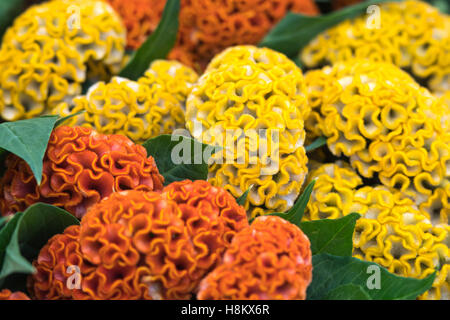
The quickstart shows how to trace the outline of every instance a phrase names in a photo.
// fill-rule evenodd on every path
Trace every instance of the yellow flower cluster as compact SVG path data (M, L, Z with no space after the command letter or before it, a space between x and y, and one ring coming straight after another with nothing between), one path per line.
M349 213L351 213L350 209L353 204L355 190L362 185L362 180L358 174L346 163L342 161L337 161L336 163L322 164L315 169L310 170L306 184L308 184L314 179L316 180L311 196L304 214L303 219L307 221L322 219L335 219L340 218Z
M337 156L345 155L349 157L351 166L357 170L360 175L367 178L377 178L385 185L405 192L409 195L417 195L418 204L424 202L436 188L441 187L450 176L450 132L448 108L440 100L429 93L427 89L421 87L407 74L392 64L371 62L367 60L353 60L345 63L338 63L333 66L310 72L305 76L312 107L313 121L306 121L306 130L314 133L317 129L327 137L327 144L331 152Z
M213 59L205 72L197 82L187 100L186 125L193 137L205 143L223 147L223 152L216 153L213 157L213 163L210 167L208 180L214 185L223 187L236 196L240 196L251 187L245 206L251 217L275 211L283 212L292 206L299 193L307 172L306 164L307 160L303 145L305 137L304 119L309 113L306 96L305 83L301 70L290 60L282 54L266 48L257 48L253 46L236 46L225 50Z
M385 267L391 272L408 277L423 278L434 272L435 268L441 267L432 288L420 297L426 299L447 299L450 293L450 266L448 245L450 230L447 224L442 223L435 225L430 221L428 213L419 209L410 198L398 191L381 186L371 187L362 187L361 179L347 164L340 162L336 164L326 164L311 172L308 179L317 179L304 216L306 220L315 220L323 218L335 219L356 212L363 216L356 223L354 238L353 256L361 259L375 262Z
M187 67L176 61L157 60L152 63L150 67L137 82L119 77L113 77L109 83L99 82L90 87L86 95L73 98L73 104L62 103L55 109L55 113L64 116L84 111L81 115L70 118L65 124L90 127L103 134L123 134L137 143L141 143L152 137L162 134L170 134L177 128L184 128L185 106L186 98L198 76L191 68Z
M441 91L450 90L450 17L438 11L438 9L422 1L409 0L398 2L380 4L380 16L373 15L369 16L365 14L352 20L347 20L325 31L318 36L301 52L300 57L302 61L307 67L314 68L324 64L333 64L339 61L347 61L353 58L365 58L374 61L383 61L392 63L410 72L417 79L424 80L431 91Z
M0 118L10 121L33 117L48 112L62 101L69 101L81 92L81 84L85 81L88 71L88 65L102 65L113 73L117 73L121 65L124 53L125 41L125 30L120 19L108 4L102 1L84 0L54 0L38 5L32 6L16 19L4 36L0 53Z

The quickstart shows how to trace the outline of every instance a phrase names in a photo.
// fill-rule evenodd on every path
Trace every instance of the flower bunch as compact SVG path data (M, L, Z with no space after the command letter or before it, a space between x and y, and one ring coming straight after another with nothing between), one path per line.
M307 172L306 164L307 160L303 144L305 138L304 121L310 110L307 103L305 82L301 70L290 60L282 54L266 48L258 48L251 46L238 46L227 49L212 60L207 69L195 85L187 100L186 125L193 137L205 143L223 147L222 151L215 154L209 170L208 180L214 185L223 187L236 196L240 196L252 186L245 205L250 215L254 216L274 211L285 211L292 206L299 193Z
M133 190L114 193L91 208L81 221L81 226L72 226L66 229L64 234L54 236L42 250L34 264L37 271L32 277L30 285L35 296L42 298L63 299L188 299L196 290L201 279L210 271L221 263L224 252L230 245L236 233L248 226L245 211L228 192L223 189L211 186L207 181L186 181L171 183L160 192L149 192ZM78 267L80 279L79 289L69 290L64 287L71 275L66 268L71 264Z
M118 72L121 65L124 52L125 40L125 30L119 18L109 5L101 1L87 0L53 0L41 4L32 6L15 20L13 26L8 29L3 38L0 53L0 117L9 121L30 118L47 113L62 101L68 101L81 92L81 85L86 79L88 64L103 65L109 70L114 73Z
M311 119L306 122L306 130L314 135L319 132L327 138L327 145L332 154L339 157L343 155L349 158L351 166L363 177L379 179L382 184L405 192L411 196L416 195L419 205L431 196L436 188L443 187L450 176L448 168L450 163L449 123L448 109L441 101L415 82L408 74L391 64L381 62L377 63L366 60L353 60L345 63L338 63L333 66L309 72L306 76L309 96L313 109Z
M306 296L306 289L312 279L311 253L309 240L298 227L278 217L272 216L261 216L254 220L251 226L239 232L234 238L223 259L223 263L215 269L201 282L197 299L204 300L212 299L239 300L255 299L259 300L272 299L290 300L295 299L305 300Z
M109 83L98 82L89 88L87 94L73 99L73 103L61 103L55 108L54 113L61 116L67 116L84 110L82 114L73 117L66 121L67 125L78 125L95 129L98 133L109 134L123 134L139 144L148 139L163 134L171 134L175 129L184 127L185 119L185 100L198 76L191 68L187 67L176 61L157 60L152 63L150 67L138 81L133 81L119 77L113 77Z
M300 54L302 62L309 68L314 68L324 64L334 64L340 61L348 61L354 58L363 58L378 62L383 61L392 63L410 72L415 78L424 82L430 90L437 92L449 91L450 75L450 52L448 48L450 44L450 19L447 15L440 13L438 9L424 2L415 0L402 1L380 4L380 15L379 20L371 19L364 15L351 20L346 20L317 36Z
M163 178L159 173L154 160L151 156L147 157L146 151L141 145L136 145L123 135L107 135L99 134L90 128L61 126L57 128L52 132L43 161L43 168L42 183L38 185L31 170L25 161L14 155L10 155L6 161L7 170L0 181L0 211L5 215L24 210L33 203L43 202L62 207L80 219L90 207L114 192L132 189L150 191L163 189Z

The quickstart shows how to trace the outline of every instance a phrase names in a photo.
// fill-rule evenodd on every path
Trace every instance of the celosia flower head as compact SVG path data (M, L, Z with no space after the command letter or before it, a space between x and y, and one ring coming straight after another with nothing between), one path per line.
M89 292L95 298L105 299L111 297L125 299L188 299L197 287L200 281L207 273L221 262L223 253L230 243L235 233L248 226L244 208L240 207L232 196L222 189L214 187L204 181L171 183L162 193L154 192L130 191L115 193L92 208L84 217L81 224L80 242L83 255L88 261L96 266L96 272L83 281L83 291Z
M206 71L197 82L187 100L186 126L195 138L205 143L221 146L223 150L214 155L208 178L213 185L221 186L228 190L235 196L240 196L253 185L245 206L252 216L276 210L283 211L291 207L298 195L307 171L306 164L307 160L303 146L305 135L303 120L309 112L305 94L305 84L301 70L284 55L267 48L258 48L251 46L238 46L227 49L212 60Z
M241 44L257 44L269 30L290 11L311 15L318 14L318 10L313 0L256 0L238 1L234 0L218 1L198 1L182 0L179 18L179 31L176 45L168 57L176 59L190 66L204 67L214 55L228 47ZM122 17L127 28L128 46L132 48L138 48L151 32L155 30L159 22L166 1L162 0L107 0Z
M29 290L32 294L33 298L40 300L59 300L66 299L70 300L76 298L81 299L88 296L78 287L84 277L88 277L96 268L87 262L83 257L80 248L79 240L80 226L73 225L66 228L62 234L58 234L49 239L46 245L41 249L37 259L33 261L33 265L36 271L29 279L28 284Z
M110 6L102 1L86 0L53 0L31 7L18 17L4 35L0 52L0 118L11 121L26 118L30 118L48 112L62 101L68 101L81 92L81 85L86 79L88 65L102 65L112 73L118 72L121 66L125 43L125 30L119 18Z
M119 77L113 77L109 83L99 82L90 87L86 95L80 96L73 99L73 103L61 103L53 112L63 117L81 111L86 111L64 122L70 125L80 125L86 127L94 128L97 132L107 134L123 134L137 143L141 143L150 138L163 134L169 134L178 128L184 128L185 122L185 100L198 76L193 70L176 61L156 60L137 82Z
M37 202L43 202L62 207L79 218L83 216L90 207L114 192L133 189L146 191L161 190L163 186L163 178L159 173L153 157L148 157L145 149L122 135L107 135L99 134L89 128L60 126L52 132L43 161L43 169L42 182L38 186L28 165L21 159L13 155L9 156L6 161L7 169L0 182L0 211L4 214L11 214L25 209L30 205Z
M310 72L306 75L309 97L313 108L312 121L306 121L306 129L314 134L320 133L326 136L328 148L335 155L349 157L351 166L362 176L368 178L378 178L384 185L401 190L410 195L417 194L417 203L425 201L435 188L442 187L450 175L450 141L448 131L449 118L447 109L439 99L430 94L428 90L420 86L407 74L392 64L371 62L366 60L354 60Z
M252 299L256 300L277 299L285 300L300 299L304 300L306 296L306 290L312 279L311 253L309 240L298 227L278 217L272 216L263 216L255 219L250 227L244 229L235 236L230 247L225 251L224 262L215 269L201 282L197 298L201 300L243 300Z
M366 14L351 20L347 20L325 31L314 39L301 53L301 59L307 67L312 68L325 64L334 64L340 61L348 61L354 58L361 58L392 63L408 71L417 79L425 82L430 90L443 92L450 89L450 50L448 50L450 43L450 17L442 13L436 8L422 1L409 0L380 4L380 15L378 21L369 18ZM373 20L377 25L370 24L368 20Z
M431 289L419 298L432 299L446 299L450 291L448 251L448 238L450 230L447 223L433 223L427 210L431 207L436 208L440 198L432 197L429 202L422 203L420 210L413 201L397 190L389 189L383 186L369 187L362 186L361 180L356 173L347 165L341 164L327 164L311 172L309 179L317 179L304 216L308 220L315 220L323 218L340 218L354 212L361 214L361 218L357 220L353 241L353 256L361 259L375 262L387 268L389 271L405 277L423 278L434 272L436 268L441 267Z

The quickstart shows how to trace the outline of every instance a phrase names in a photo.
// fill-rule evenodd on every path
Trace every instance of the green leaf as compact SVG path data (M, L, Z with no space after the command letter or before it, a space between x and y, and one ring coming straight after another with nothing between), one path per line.
M436 272L423 279L418 279L401 277L393 274L384 268L375 263L361 260L351 257L340 257L324 253L313 256L312 260L313 268L313 279L307 290L307 299L312 300L318 300L325 299L339 295L339 299L347 299L345 294L354 295L350 292L349 287L341 288L339 287L350 285L359 286L371 299L378 300L387 300L414 299L432 287ZM369 285L374 285L373 278L379 274L379 288L375 288L369 289Z
M55 123L54 127L59 127L57 126L63 125L63 123L67 120L71 118L79 115L86 112L86 110L81 110L77 112L64 117L58 119Z
M341 286L329 292L326 296L325 300L372 300L369 294L366 293L362 287L357 285L351 284L347 284L342 286Z
M219 147L210 146L199 142L191 138L179 135L171 135L165 134L148 140L142 144L146 149L148 154L154 158L159 171L164 177L165 181L165 185L175 181L190 180L206 180L208 172L208 161L212 154L218 151Z
M285 213L272 213L268 215L276 216L280 217L300 227L300 222L303 216L303 214L308 202L316 180L312 180L308 185L290 210Z
M323 253L327 253L339 256L352 256L353 241L352 239L356 222L361 216L355 212L339 219L325 219L303 222L300 225L301 230L308 236L311 244L311 250L313 255Z
M283 53L290 57L297 55L309 42L322 32L332 27L345 20L353 18L365 13L368 6L388 1L392 2L397 0L371 0L346 7L342 9L325 15L315 16L307 16L300 14L289 12L264 38L259 44L260 47L267 47Z
M0 2L0 40L4 33L18 15L22 12L25 7L25 0L5 0Z
M120 73L120 76L133 80L137 80L148 69L151 62L157 59L164 59L168 54L175 44L178 30L178 18L180 7L180 0L168 0L165 6L160 23L156 29L146 40L141 46L131 57L128 63Z
M0 273L0 287L8 276L19 273L26 274L32 273L34 270L31 263L38 255L41 249L53 235L63 232L66 227L79 223L78 219L63 209L48 204L38 203L27 208L20 216L17 220L13 219L8 224L16 220L14 231L11 236L6 247L4 258Z
M251 185L240 197L236 199L237 203L242 206L245 204L248 194L250 191L252 187Z
M42 177L42 173L43 159L51 132L59 116L43 116L37 118L12 122L5 122L0 124L0 147L15 154L28 163L36 179L38 184L40 184Z
M427 0L430 4L437 8L443 13L449 14L450 12L450 3L447 1L449 0Z
M4 218L8 218L9 220L6 224L0 231L0 271L3 264L3 261L5 252L11 238L11 237L22 214L20 211L19 213L17 213L12 216L11 215Z
M327 139L325 136L321 136L317 138L311 143L311 144L305 147L305 151L308 152L310 152L316 149L321 147L327 143Z

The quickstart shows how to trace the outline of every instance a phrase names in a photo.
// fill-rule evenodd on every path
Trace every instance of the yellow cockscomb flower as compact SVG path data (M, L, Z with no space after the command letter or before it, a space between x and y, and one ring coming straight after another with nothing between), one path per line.
M348 165L340 164L327 164L311 172L308 179L317 179L304 216L306 220L315 220L323 218L339 218L354 212L361 214L361 218L357 220L353 240L353 256L361 259L375 262L385 267L391 272L408 277L423 278L434 272L435 268L442 267L437 276L432 288L420 297L424 299L447 299L450 292L448 249L449 230L447 225L442 224L435 226L423 212L405 195L399 191L389 189L383 186L369 187L363 187L360 178Z
M313 122L327 138L327 144L331 152L337 156L344 155L349 158L351 166L362 176L368 178L378 178L382 184L417 196L416 200L419 204L426 200L436 188L443 186L445 180L450 177L450 159L449 116L443 103L426 89L418 85L409 75L392 64L371 62L367 60L353 60L307 73L306 78L310 99L314 99L312 114L316 116L312 122L306 122L306 130L314 133L315 128L309 127Z
M354 238L354 248L353 255L358 258L375 262L385 267L391 272L408 277L423 278L431 274L443 263L442 267L436 278L432 288L420 298L434 299L448 298L450 285L448 270L450 265L448 244L449 230L444 227L434 227L429 219L423 214L419 210L410 199L398 192L380 186L378 187L364 187L356 191L354 195L354 203L350 210L361 214L362 216L356 223Z
M55 113L64 116L83 111L84 113L69 119L66 123L70 125L79 125L93 128L100 133L109 134L124 134L136 142L141 143L152 137L162 134L168 134L177 128L184 128L185 104L186 98L197 78L197 74L191 69L175 61L156 60L138 82L119 77L113 77L109 83L98 82L89 89L86 95L74 98L72 104L62 103L55 109Z
M350 213L350 208L353 204L355 189L362 185L362 179L348 164L342 161L338 161L335 163L323 164L312 170L308 176L307 184L316 178L316 181L310 199L307 205L307 209L304 214L303 219L307 221L322 219L335 219L343 217L346 214Z
M347 61L353 58L365 58L375 61L381 61L390 62L410 72L416 79L420 79L426 82L429 89L433 91L441 91L450 90L450 17L442 13L436 8L422 1L409 0L407 1L379 4L379 12L374 11L369 15L365 14L352 20L347 20L325 31L318 36L301 52L300 57L303 63L310 68L315 68L324 64L333 64L339 61Z
M214 155L208 178L212 184L223 187L237 197L241 195L252 186L245 205L249 215L254 216L274 211L285 211L292 206L299 193L307 171L306 164L307 160L303 145L305 137L304 118L308 113L305 84L301 70L290 60L282 54L266 48L257 48L253 46L238 46L229 48L214 58L204 73L197 82L187 100L186 125L193 137L205 143L222 146L224 152L219 152Z
M89 64L94 65L102 64L112 73L118 73L122 62L125 44L125 29L120 19L109 5L101 1L85 0L54 0L41 4L32 6L16 19L4 36L0 53L0 117L6 120L11 121L37 116L48 112L62 101L69 101L81 92L81 85L86 79Z

